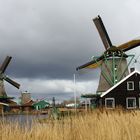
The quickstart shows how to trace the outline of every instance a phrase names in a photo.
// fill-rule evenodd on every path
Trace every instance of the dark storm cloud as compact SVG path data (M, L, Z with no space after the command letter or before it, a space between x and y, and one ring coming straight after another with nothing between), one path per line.
M94 34L92 31L93 29L89 27L92 22L90 18L89 21L84 20L85 16L81 17L80 13L76 13L75 9L71 10L66 3L62 1L68 7L64 7L60 4L52 9L47 7L55 3L51 2L43 2L39 5L35 4L31 5L31 3L22 2L22 3L15 1L15 5L13 4L10 5L10 10L3 10L4 14L6 14L1 20L3 24L1 26L0 40L1 52L1 60L3 60L6 55L13 55L13 60L7 71L11 76L22 78L22 77L33 78L45 77L52 78L70 78L75 71L76 67L90 60L91 55L96 53L94 50L94 45L97 49L97 44L94 38ZM98 52L102 51L100 47ZM42 5L45 3L46 7Z
M24 78L32 80L39 79L47 79L51 80L56 79L62 80L63 79L68 80L73 80L73 74L76 73L77 80L82 81L89 79L93 79L96 81L99 77L99 70L90 71L86 71L77 73L75 72L76 67L85 63L91 60L92 56L98 56L102 54L104 50L104 48L94 24L93 25L92 19L99 14L101 15L106 27L113 44L116 45L123 43L136 37L140 35L139 5L140 3L136 0L120 1L122 0L115 1L109 0L105 1L97 0L90 0L86 1L82 0L50 0L41 0L43 1L35 0L26 0L22 1L16 0L9 0L5 1L0 1L0 63L2 63L6 55L11 55L13 58L10 64L7 69L6 73L11 77L16 78L19 80ZM47 92L51 92L51 90Z

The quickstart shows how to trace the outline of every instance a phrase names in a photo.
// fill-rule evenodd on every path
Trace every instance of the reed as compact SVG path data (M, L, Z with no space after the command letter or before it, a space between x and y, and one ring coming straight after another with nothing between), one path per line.
M116 111L110 110L112 111L100 110L94 110L96 111L89 112L84 114L66 117L63 118L59 120L50 120L45 123L40 123L36 122L30 127L28 127L28 124L25 124L25 127L21 127L20 124L16 123L8 122L0 120L0 140L139 140L140 138L140 112L138 111L131 111L127 112L119 110L120 111Z

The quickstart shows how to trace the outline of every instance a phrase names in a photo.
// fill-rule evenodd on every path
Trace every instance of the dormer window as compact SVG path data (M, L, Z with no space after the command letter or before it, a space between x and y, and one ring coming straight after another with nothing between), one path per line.
M128 81L127 84L127 90L134 90L134 81Z

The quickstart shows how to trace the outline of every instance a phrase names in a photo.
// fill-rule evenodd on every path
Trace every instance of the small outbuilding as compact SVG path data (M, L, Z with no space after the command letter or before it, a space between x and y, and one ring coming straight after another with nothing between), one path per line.
M40 100L42 101L39 101L33 104L33 107L37 110L45 109L45 108L50 106L50 104L44 100Z

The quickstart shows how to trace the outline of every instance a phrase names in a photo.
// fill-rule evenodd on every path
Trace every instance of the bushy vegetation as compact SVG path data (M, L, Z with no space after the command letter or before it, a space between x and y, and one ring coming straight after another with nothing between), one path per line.
M26 124L26 127L20 126L20 124L16 123L9 123L5 121L0 120L0 140L139 140L140 138L140 111L124 111L118 110L120 111L108 110L110 111L102 110L96 110L91 112L85 113L78 115L74 115L67 117L62 118L59 120L47 120L47 121L43 123L35 122L31 127Z

